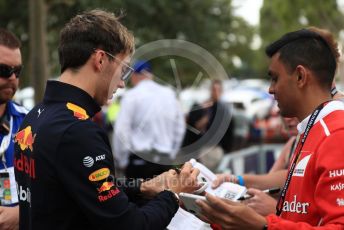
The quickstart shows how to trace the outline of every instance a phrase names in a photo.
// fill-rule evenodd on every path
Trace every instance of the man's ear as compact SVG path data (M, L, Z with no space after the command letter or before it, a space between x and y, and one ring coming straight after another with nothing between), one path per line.
M103 52L95 52L95 55L93 55L92 60L93 65L96 71L101 71L103 67L104 52L103 54Z
M303 87L308 83L309 79L309 74L307 69L303 66L302 65L298 65L296 68L295 72L296 76L297 84L299 87Z

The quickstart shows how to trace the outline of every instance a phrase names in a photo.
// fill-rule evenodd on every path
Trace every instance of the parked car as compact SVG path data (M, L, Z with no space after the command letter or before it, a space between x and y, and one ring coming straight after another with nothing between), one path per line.
M241 86L236 88L231 91L225 92L222 98L224 102L225 101L233 104L234 109L239 110L244 112L247 118L251 120L255 118L263 118L267 116L271 107L272 107L274 101L271 95L264 91L258 88L247 87L245 86Z

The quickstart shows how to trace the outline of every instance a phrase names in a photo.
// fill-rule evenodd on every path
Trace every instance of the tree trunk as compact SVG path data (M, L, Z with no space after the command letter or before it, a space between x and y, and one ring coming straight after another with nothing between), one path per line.
M46 81L48 77L48 65L47 54L48 50L46 40L46 13L47 9L44 0L29 0L29 20L30 60L30 83L33 87L35 91L35 104L43 99L43 97Z

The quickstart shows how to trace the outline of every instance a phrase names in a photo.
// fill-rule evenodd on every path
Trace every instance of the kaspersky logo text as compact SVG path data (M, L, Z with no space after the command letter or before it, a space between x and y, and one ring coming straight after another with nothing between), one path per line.
M33 142L34 144L36 134L33 135L32 133L31 126L27 126L26 128L19 131L15 136L14 140L20 147L20 149L24 151L24 150L29 149L32 151L33 151Z

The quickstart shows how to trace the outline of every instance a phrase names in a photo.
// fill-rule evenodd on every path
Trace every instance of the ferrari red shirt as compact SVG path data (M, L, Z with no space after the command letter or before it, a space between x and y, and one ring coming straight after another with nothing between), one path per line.
M267 216L268 226L268 230L287 229L295 229L299 230L308 229L328 229L335 230L344 229L344 104L339 101L332 101L322 109L309 133L304 145L301 150L301 154L297 161L286 195L283 205L281 216L271 215ZM309 116L298 125L299 132L302 136L308 123ZM301 148L300 142L294 153L294 156Z

